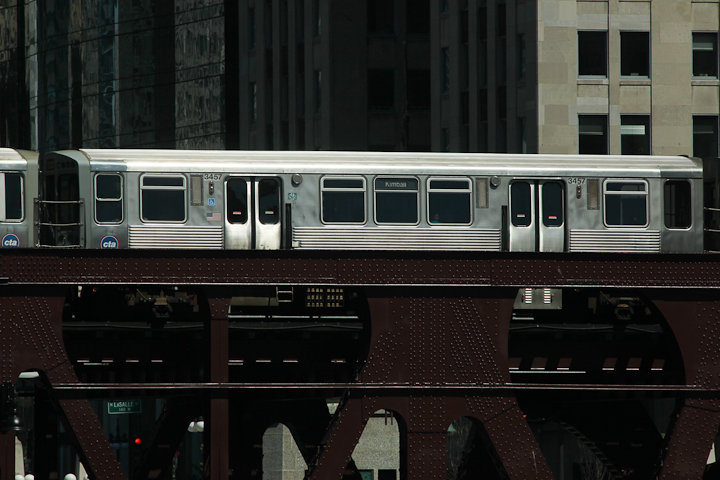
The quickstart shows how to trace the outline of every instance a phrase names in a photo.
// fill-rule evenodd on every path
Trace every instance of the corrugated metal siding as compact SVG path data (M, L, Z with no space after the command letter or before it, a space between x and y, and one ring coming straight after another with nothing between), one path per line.
M661 232L656 230L634 231L581 230L570 230L569 241L569 251L574 252L660 252Z
M317 227L293 227L293 240L296 248L303 249L346 250L472 250L499 251L501 247L501 234L500 229L491 229L411 228L377 228L357 227L339 228Z
M175 225L131 225L129 229L129 248L146 248L151 249L156 248L179 249L223 249L223 228L219 226L197 226Z

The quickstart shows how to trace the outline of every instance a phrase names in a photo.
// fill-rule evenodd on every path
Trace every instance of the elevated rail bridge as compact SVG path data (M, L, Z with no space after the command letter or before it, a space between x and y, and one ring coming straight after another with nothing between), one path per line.
M377 411L391 412L400 430L400 478L414 479L448 478L448 428L458 418L469 418L477 432L452 471L455 478L553 478L558 469L556 455L540 444L537 426L551 421L579 439L596 457L610 478L712 478L707 464L720 424L720 255L579 254L430 252L164 251L38 250L8 249L0 252L0 340L2 344L2 379L22 389L17 378L31 378L33 413L24 423L32 423L35 479L61 478L57 449L60 436L73 450L91 480L169 478L173 460L190 422L204 418L203 476L210 479L251 479L262 475L262 432L277 421L291 426L312 479L360 478L351 457L366 424ZM92 406L97 400L120 401L127 399L162 399L162 411L148 419L141 450L137 450L133 472L123 472L115 446L126 440L103 427L104 414ZM16 432L0 434L0 479L13 477L16 458ZM326 408L329 397L339 404L333 414Z

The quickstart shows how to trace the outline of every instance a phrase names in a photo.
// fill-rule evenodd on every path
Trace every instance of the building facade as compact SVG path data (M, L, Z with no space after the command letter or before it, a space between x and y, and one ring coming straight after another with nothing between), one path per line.
M718 0L244 0L137 0L129 3L116 0L10 0L0 7L0 145L40 150L81 147L155 147L172 148L415 151L717 155L720 84L718 73L718 33L720 16Z

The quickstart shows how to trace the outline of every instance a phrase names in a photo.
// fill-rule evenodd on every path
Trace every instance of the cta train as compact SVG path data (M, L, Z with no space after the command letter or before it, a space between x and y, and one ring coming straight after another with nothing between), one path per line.
M289 152L97 149L52 152L41 156L25 151L0 148L0 232L3 247L189 249L443 250L545 252L672 252L695 253L716 249L710 235L718 231L717 161L677 156L612 156L354 152Z

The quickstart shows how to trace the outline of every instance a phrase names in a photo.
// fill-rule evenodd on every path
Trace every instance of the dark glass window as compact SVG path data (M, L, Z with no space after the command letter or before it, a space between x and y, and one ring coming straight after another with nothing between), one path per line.
M394 0L368 0L368 33L392 34L395 30L395 4Z
M418 180L414 178L377 178L374 183L375 187L375 214L376 223L381 224L416 224L419 222L418 199Z
M605 224L609 226L647 226L647 184L644 182L627 182L607 181L605 184Z
M23 219L22 176L18 173L5 173L5 214L4 221L19 221Z
M607 115L580 115L578 118L579 144L579 154L608 154L607 124Z
M621 115L621 124L620 128L621 140L621 154L626 155L650 155L650 117L647 115Z
M450 57L448 48L442 48L441 51L441 90L444 93L449 91L450 85Z
M258 183L258 199L259 219L262 224L278 224L280 217L280 186L277 179L261 179Z
M141 217L143 221L174 222L184 222L186 218L186 185L184 176L156 176L144 175L141 179Z
M122 192L123 188L122 181L122 176L117 174L98 174L95 178L95 218L97 223L121 223L123 219Z
M564 189L562 183L553 182L542 184L542 202L543 224L547 227L558 227L562 225L564 221L563 210L563 195Z
M406 2L407 14L407 30L408 34L430 35L430 0L414 0L411 2Z
M429 182L428 195L428 221L432 224L470 224L472 220L471 214L472 194L471 183L469 179L431 179Z
M246 180L238 178L227 179L226 186L226 214L228 222L232 224L245 224L248 219L248 189Z
M578 75L582 76L603 77L607 76L607 31L578 31Z
M368 69L368 108L372 110L381 109L393 109L395 105L395 99L394 70L390 69Z
M692 206L691 187L690 182L683 180L668 180L664 186L664 221L666 228L673 229L684 229L689 228L692 224Z
M431 105L431 74L429 69L413 70L411 69L407 71L407 99L408 109L413 110L429 110Z
M692 37L693 71L693 76L709 78L718 78L718 62L717 33L713 32L711 33L693 32Z
M718 157L718 116L693 116L693 156L703 158Z
M513 226L520 227L528 227L532 222L531 190L530 183L521 181L519 182L513 182L511 185L511 219Z
M366 191L364 178L330 178L323 178L321 191L322 199L322 221L325 223L353 223L360 224L365 223L366 219L365 208L365 193Z
M621 76L648 77L650 72L650 41L649 32L620 32L621 54Z

